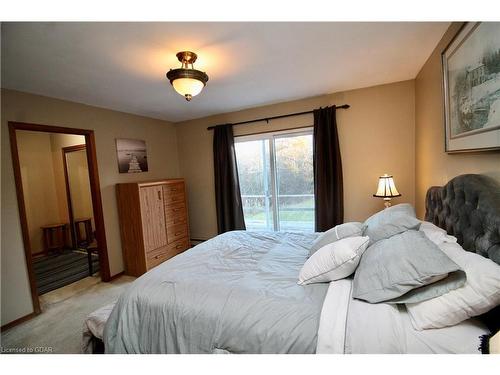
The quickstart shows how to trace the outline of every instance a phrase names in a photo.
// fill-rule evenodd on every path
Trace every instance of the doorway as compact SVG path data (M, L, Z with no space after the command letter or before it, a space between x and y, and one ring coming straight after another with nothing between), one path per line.
M99 276L102 281L110 281L110 275L97 166L94 134L92 130L68 128L36 124L9 122L9 132L17 195L24 246L34 310L36 314L41 312L39 297L43 293L65 285L90 275Z

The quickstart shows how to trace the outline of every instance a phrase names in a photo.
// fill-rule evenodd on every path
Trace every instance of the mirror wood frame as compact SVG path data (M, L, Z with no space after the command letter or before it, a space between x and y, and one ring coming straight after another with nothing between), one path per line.
M17 141L16 132L18 130L36 131L41 132L80 135L84 135L87 152L87 157L94 218L96 230L96 238L100 248L99 260L101 280L105 282L111 281L109 262L105 230L98 170L94 130L63 127L50 125L45 125L30 123L16 122L8 121L11 153L14 173L18 205L27 269L34 312L34 316L41 313L41 309L35 279L26 213L26 208L22 183Z

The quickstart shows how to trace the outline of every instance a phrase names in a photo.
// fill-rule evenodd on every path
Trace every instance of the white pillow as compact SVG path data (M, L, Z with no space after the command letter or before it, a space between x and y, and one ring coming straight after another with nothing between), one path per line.
M422 221L419 230L423 232L428 238L438 246L445 242L455 243L457 242L457 238L448 234L444 229L438 227L432 223L426 221Z
M313 255L317 251L321 248L326 245L347 237L362 236L364 231L366 227L363 223L357 222L348 222L336 226L321 234L313 243L309 251L309 257Z
M318 283L327 282L344 278L352 274L356 269L360 261L361 256L367 248L370 238L357 236L358 237L348 237L326 245L321 248L312 255L305 263L300 272L298 284L303 285L314 283Z
M475 253L465 251L458 243L443 243L439 246L442 251L465 271L467 279L463 286L438 297L417 303L407 303L406 306L414 328L418 330L437 328L455 325L469 318L485 313L500 304L500 266L489 259Z

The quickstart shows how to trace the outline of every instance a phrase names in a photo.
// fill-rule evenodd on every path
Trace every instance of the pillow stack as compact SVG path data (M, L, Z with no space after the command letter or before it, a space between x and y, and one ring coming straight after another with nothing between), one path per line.
M366 229L364 234L370 236L370 246L363 255L355 275L353 285L353 296L369 302L404 303L414 328L419 330L452 326L472 317L486 313L500 304L500 267L492 261L477 254L466 251L457 243L457 239L431 223L418 221L413 208L407 204L401 204L379 212L365 221Z
M368 218L365 223L366 227L365 234L370 237L370 246L363 258L355 275L353 285L353 297L372 303L384 302L391 303L417 302L432 298L462 286L465 282L465 274L456 263L451 260L431 241L419 229L422 223L416 217L414 209L410 204L400 204L381 211Z
M413 207L408 204L400 204L380 211L363 222L346 223L335 227L319 236L310 249L309 257L300 272L298 284L302 285L335 281L354 274L352 297L372 303L380 303L405 304L413 326L418 330L452 326L472 317L486 313L500 304L500 266L483 256L466 251L457 243L457 239L434 225L417 219Z

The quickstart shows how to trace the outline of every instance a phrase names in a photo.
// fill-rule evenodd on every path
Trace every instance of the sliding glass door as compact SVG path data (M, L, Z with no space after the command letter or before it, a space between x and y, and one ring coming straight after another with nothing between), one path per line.
M243 203L245 222L247 229L252 230L274 230L274 202L272 194L274 187L272 186L270 142L266 139L253 139L245 141L237 141L235 144L238 168L240 187Z
M277 210L279 218L277 230L289 230L314 231L314 193L313 170L313 151L312 132L306 134L282 135L274 136L276 191Z
M312 151L312 129L302 130L298 131L269 133L250 136L237 137L235 144L241 193L242 195L245 223L248 230L301 231L314 231L314 193Z

